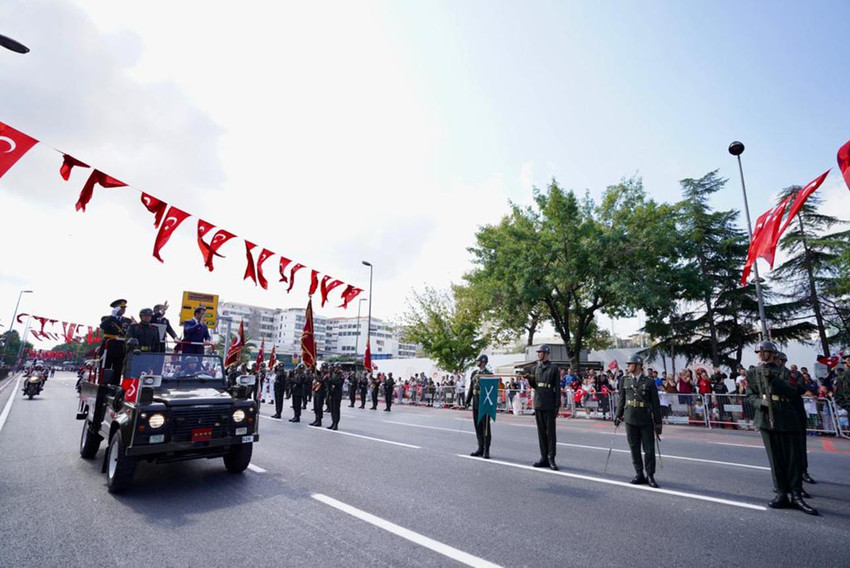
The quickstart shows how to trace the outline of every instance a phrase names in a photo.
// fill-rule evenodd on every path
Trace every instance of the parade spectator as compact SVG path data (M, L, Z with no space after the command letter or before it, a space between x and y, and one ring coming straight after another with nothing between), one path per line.
M678 392L677 383L675 378L671 375L672 376L667 376L665 380L662 385L663 391L669 394L672 393L674 394Z
M703 395L711 393L711 382L708 376L707 371L703 368L698 368L696 373L697 385L697 390L698 394Z

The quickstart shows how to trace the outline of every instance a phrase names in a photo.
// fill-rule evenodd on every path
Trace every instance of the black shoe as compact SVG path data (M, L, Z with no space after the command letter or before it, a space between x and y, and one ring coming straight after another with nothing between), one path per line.
M335 431L338 430L338 424L334 424L331 429Z
M647 483L647 478L642 474L637 474L629 483L634 485L645 484Z
M555 471L558 471L559 469L556 463L553 458L550 458L549 461L549 468Z
M296 422L300 422L300 419L296 418L293 418L289 419L289 422L295 423Z
M276 419L281 419L281 415L279 414L275 414L271 416L271 418Z
M330 430L334 429L334 424L332 424L327 427L326 428Z
M768 503L768 507L775 509L781 509L788 508L790 505L787 495L783 493L784 494L777 494L775 498L770 502Z
M658 484L657 483L652 475L648 475L647 478L647 484L652 488L658 488Z
M792 508L802 511L806 514L814 516L818 516L819 514L817 510L807 504L803 499L802 495L798 493L792 494L791 505Z
M541 458L541 459L533 464L533 467L539 468L548 467L549 465L548 459Z
M482 456L484 452L482 448L478 448L478 449L470 454L470 456L475 457L480 457Z
M802 480L807 483L811 484L815 484L817 483L807 472L802 474ZM808 497L805 494L804 497Z
M489 447L486 447L484 450L483 455L483 459L490 459Z
M800 494L803 498L808 499L812 498L810 494L808 494L804 489L800 489Z

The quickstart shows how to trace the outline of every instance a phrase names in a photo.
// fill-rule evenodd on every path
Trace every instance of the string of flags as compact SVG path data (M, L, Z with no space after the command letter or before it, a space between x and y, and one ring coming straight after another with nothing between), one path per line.
M180 225L193 215L146 192L133 187L103 172L68 154L52 148L63 157L59 171L61 178L68 182L74 168L93 169L79 195L75 205L76 211L85 212L94 195L96 188L132 188L139 192L142 205L154 216L153 226L157 229L152 255L163 264L162 250ZM244 238L246 265L243 280L248 280L268 291L270 283L264 268L266 261L275 256L279 257L277 268L280 283L286 285L285 291L290 294L295 284L296 274L308 266L261 246L259 255L255 256L258 245ZM0 121L0 178L39 141L28 135ZM212 273L215 257L225 258L218 250L237 235L197 216L197 240L204 266ZM343 286L339 297L342 302L338 307L346 308L361 293L363 289L310 268L309 297L319 291L322 308L328 302L330 293Z
M30 328L30 332L34 338L40 341L44 340L61 341L65 343L80 343L84 342L87 344L97 343L101 341L100 329L99 326L88 326L72 322L62 321L50 317L20 313L16 319L17 323L23 323L23 318L30 316L40 324L39 329ZM59 332L56 325L61 323L61 335ZM84 329L88 330L84 338L82 335Z

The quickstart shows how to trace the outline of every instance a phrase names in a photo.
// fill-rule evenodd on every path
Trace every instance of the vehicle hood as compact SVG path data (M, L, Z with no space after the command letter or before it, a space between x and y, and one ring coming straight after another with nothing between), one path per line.
M154 401L161 402L169 406L193 405L204 404L231 404L233 400L229 393L219 389L208 387L182 387L178 388L165 388L157 389L154 395Z

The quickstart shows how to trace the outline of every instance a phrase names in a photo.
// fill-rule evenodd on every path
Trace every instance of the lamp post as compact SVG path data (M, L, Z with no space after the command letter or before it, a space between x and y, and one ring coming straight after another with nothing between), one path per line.
M360 320L361 316L360 315L362 303L363 302L368 300L365 298L360 298L358 304L357 324L356 328L357 330L356 334L355 347L355 361L358 356L359 345L360 327Z
M751 245L753 234L748 206L748 202L740 155L744 152L745 146L741 141L733 141L728 148L729 153L737 158L743 193L745 211L749 235ZM762 336L762 340L769 340L769 336L766 321L764 306L763 296L757 262L756 258L753 263L753 269L755 274L755 278L757 297Z
M22 295L25 293L32 293L32 290L21 290L19 294L10 324L7 332L6 333L6 340L3 347L2 356L0 356L0 363L4 362L8 343L11 337L11 332L13 329L18 310ZM22 335L21 340L21 344L23 345L24 338Z
M371 349L370 337L371 333L371 318L372 296L373 269L373 265L371 263L364 260L362 264L369 267L370 271L369 295L368 304L367 333L367 348Z

